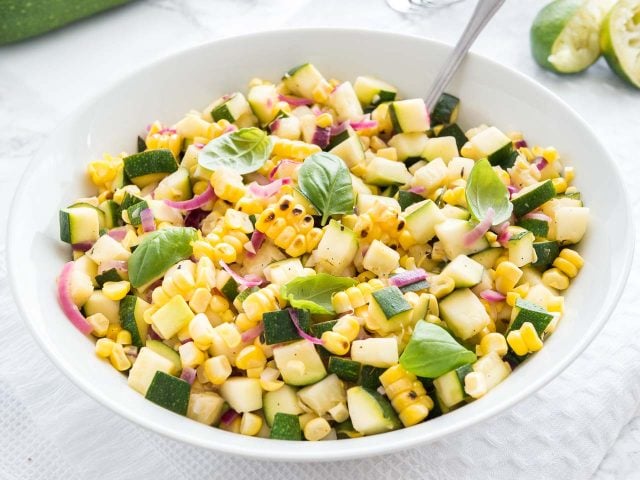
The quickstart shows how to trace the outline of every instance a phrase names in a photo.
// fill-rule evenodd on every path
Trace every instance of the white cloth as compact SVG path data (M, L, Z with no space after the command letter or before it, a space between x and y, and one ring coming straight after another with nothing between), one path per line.
M640 346L639 299L640 271L636 260L625 294L605 330L571 367L539 392L503 414L440 441L401 453L364 460L316 464L271 463L227 456L178 443L145 430L113 414L82 393L55 368L36 345L19 318L7 287L3 237L0 249L0 479L38 479L135 478L172 479L215 478L307 479L442 478L639 478L640 459ZM123 7L48 36L0 50L0 205L8 205L21 172L42 139L64 115L108 83L104 78L119 77L137 65L215 37L284 26L317 25L361 26L420 34L450 42L455 41L473 5L469 0L421 17L403 17L389 10L382 0L342 2L337 0L209 1L148 0ZM636 219L640 214L640 190L631 187L640 180L640 165L637 161L640 95L618 81L601 61L580 77L557 77L537 69L528 53L528 27L544 1L518 2L510 0L482 35L473 49L523 71L557 92L591 123L622 166L631 193ZM0 209L0 232L7 229L7 207Z

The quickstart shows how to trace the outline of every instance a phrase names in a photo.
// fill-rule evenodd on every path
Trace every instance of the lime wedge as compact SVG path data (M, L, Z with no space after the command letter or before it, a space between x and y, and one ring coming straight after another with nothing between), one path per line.
M535 18L530 31L531 48L534 59L544 68L559 73L576 73L584 70L597 60L600 55L599 37L601 24L616 0L555 0L543 8Z
M602 28L600 42L604 57L611 68L615 73L635 87L640 88L640 0L620 0L613 8L605 20Z

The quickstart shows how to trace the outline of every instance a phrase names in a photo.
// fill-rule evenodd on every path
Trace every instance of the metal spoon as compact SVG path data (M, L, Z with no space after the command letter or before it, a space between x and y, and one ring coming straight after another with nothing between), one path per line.
M505 0L478 0L476 7L462 35L451 53L440 70L436 78L431 85L429 93L424 101L430 113L454 74L457 70L462 60L479 34L498 10L503 4Z

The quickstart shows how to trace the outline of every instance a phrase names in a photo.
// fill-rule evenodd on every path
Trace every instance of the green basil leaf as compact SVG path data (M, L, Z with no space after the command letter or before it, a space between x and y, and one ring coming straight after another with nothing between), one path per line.
M420 377L435 378L458 367L476 361L476 355L462 346L443 328L422 320L417 323L410 340L400 358L400 363L406 370Z
M189 258L192 254L192 244L197 238L196 229L188 227L174 227L159 230L148 234L141 242L130 256L128 262L128 272L131 285L136 288L140 287L160 277L172 266L182 260Z
M246 174L256 171L264 164L271 154L272 148L271 138L260 128L251 127L241 129L221 136L209 142L199 153L198 160L201 167L214 171L221 167L229 168L241 174Z
M322 215L322 224L325 224L329 216L336 214L347 214L352 212L355 200L352 186L352 182L349 170L342 159L329 153L321 152L312 155L305 160L298 173L298 180L299 188L302 193Z
M493 225L497 225L506 221L510 218L513 208L513 206L509 199L509 193L507 189L491 166L487 159L482 159L476 162L469 175L466 187L466 198L469 209L475 220L479 222L485 217L488 210L492 208L495 213L493 221Z
M308 310L314 314L335 314L331 300L333 294L353 286L357 283L354 279L347 277L339 277L323 273L294 279L281 287L281 295L289 301L290 305L296 308Z

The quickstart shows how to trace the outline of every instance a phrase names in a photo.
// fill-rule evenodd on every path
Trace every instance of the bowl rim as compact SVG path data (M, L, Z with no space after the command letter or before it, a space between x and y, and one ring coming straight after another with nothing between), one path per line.
M284 442L281 448L268 448L277 445L269 439L246 437L256 446L249 446L242 441L220 441L198 435L191 435L167 427L151 417L138 417L113 398L101 396L91 382L87 381L53 351L29 318L29 308L20 294L15 273L21 268L12 252L20 247L20 241L7 228L6 243L7 276L19 314L40 347L63 374L85 393L102 405L126 419L151 431L182 442L215 451L262 460L303 462L345 460L392 453L408 448L424 445L476 424L509 409L547 384L567 368L587 347L608 321L624 290L631 268L635 246L635 229L629 195L619 166L607 152L607 160L614 176L621 186L621 193L626 212L626 226L629 234L623 239L624 263L600 315L590 328L563 358L551 368L536 378L525 388L499 402L488 403L485 409L466 419L440 429L438 435L430 435L427 429L422 435L405 435L395 439L393 443L381 441L388 436L405 430L361 438L340 440L339 446L328 455L325 449L291 448L292 444ZM375 29L343 27L295 27L263 30L246 34L227 36L183 48L133 69L111 80L72 111L51 131L34 154L20 178L18 185L22 184L37 161L39 152L55 137L55 132L64 128L108 93L126 83L133 77L187 53L192 53L239 40L258 40L263 37L302 34L352 33L407 39L425 44L432 44L451 50L452 46L444 42L416 35ZM523 73L483 55L470 52L469 57L506 71L520 82L545 94L563 109L591 135L592 139L606 151L593 129L574 109L552 91ZM17 206L25 200L21 190L16 187L10 207L8 225L14 224L18 211ZM238 440L239 435L217 430Z

